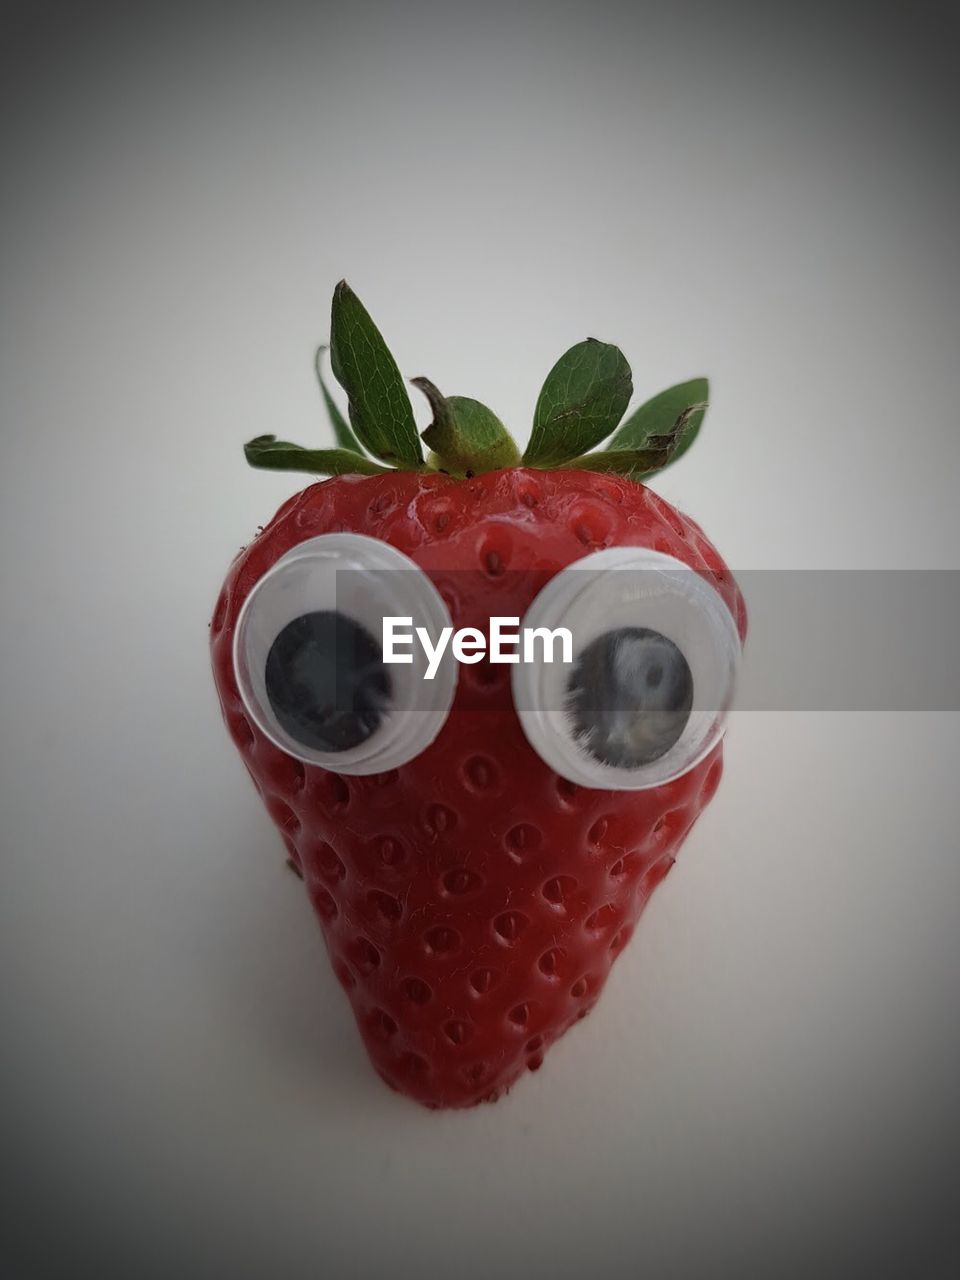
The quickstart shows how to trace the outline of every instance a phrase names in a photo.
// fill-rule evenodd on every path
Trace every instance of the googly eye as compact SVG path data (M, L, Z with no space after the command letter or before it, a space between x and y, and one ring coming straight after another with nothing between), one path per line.
M431 581L415 563L387 543L355 533L320 535L301 543L279 559L252 589L239 613L233 647L234 668L243 703L260 730L278 747L301 760L347 774L372 774L398 767L420 754L436 737L448 716L456 685L456 665L446 655L432 679L425 680L427 662L423 645L410 645L410 662L383 663L383 618L409 617L427 630L434 645L443 628L450 625L449 611Z
M543 645L538 659L512 667L514 703L528 741L545 763L569 781L593 789L640 790L658 786L689 771L708 754L722 735L735 686L741 647L734 619L714 585L679 560L647 548L617 546L584 557L556 575L537 596L523 620L524 630L567 628L572 638L571 662L545 661Z

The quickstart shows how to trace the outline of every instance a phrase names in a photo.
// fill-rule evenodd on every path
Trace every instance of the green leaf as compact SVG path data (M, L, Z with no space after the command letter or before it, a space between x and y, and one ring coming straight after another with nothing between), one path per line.
M614 431L623 416L632 394L631 368L617 347L590 338L568 350L553 367L542 388L535 411L532 435L523 459L526 463L543 467L557 465L594 447Z
M608 449L586 454L565 464L565 469L577 469L620 474L633 480L640 480L662 470L675 460L686 436L691 417L702 411L698 405L693 405L682 411L666 434L651 434L646 437L643 447L631 449Z
M325 382L322 365L323 358L328 350L327 346L322 345L317 348L315 359L315 371L337 443L340 447L362 455L363 451L351 428L333 399Z
M404 382L394 359L366 310L345 281L340 281L334 293L331 324L331 362L334 375L348 395L350 421L362 445L374 456L403 468L419 468L423 461L415 420Z
M245 458L252 467L272 470L303 471L315 474L333 476L348 474L374 475L385 473L388 469L379 466L357 453L344 449L311 450L295 444L278 440L273 435L264 435L249 441L244 447Z
M643 449L650 437L670 433L680 415L687 415L684 428L677 447L669 462L674 462L690 448L699 432L709 401L709 384L707 378L697 378L669 388L640 406L622 425L606 447L610 450Z
M445 397L428 379L421 377L412 380L428 399L434 414L433 422L422 433L423 442L436 454L438 467L454 475L474 474L515 466L519 461L519 451L503 424L489 408L474 399L459 396Z

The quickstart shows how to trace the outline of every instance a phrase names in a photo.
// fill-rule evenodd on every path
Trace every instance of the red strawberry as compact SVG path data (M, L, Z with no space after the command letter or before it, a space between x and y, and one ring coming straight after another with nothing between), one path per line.
M643 907L721 778L721 743L668 781L650 787L637 764L638 790L580 785L557 773L534 749L510 678L519 668L484 663L460 666L453 704L433 741L410 760L380 772L350 773L313 764L313 750L278 747L283 732L241 694L234 662L235 633L243 604L281 557L314 538L344 531L380 540L410 558L441 591L454 625L486 628L491 615L524 617L545 585L570 566L604 548L645 548L683 562L711 583L744 634L743 603L732 577L698 526L636 480L600 471L648 472L688 446L702 418L701 397L679 387L641 408L613 439L636 445L581 457L573 468L545 469L584 453L616 426L631 392L617 384L622 356L602 343L585 395L576 382L586 343L548 377L526 461L545 465L517 465L499 423L473 401L445 400L426 383L436 420L423 436L439 456L440 471L426 469L410 455L409 433L378 431L358 379L382 380L380 405L402 385L377 331L352 294L340 285L334 303L333 367L349 394L353 424L367 449L413 468L383 472L359 454L356 439L341 419L334 419L343 449L316 453L262 439L247 447L254 464L314 467L345 472L292 497L231 567L215 609L211 642L216 683L227 725L303 879L322 926L336 975L347 992L375 1068L389 1085L434 1108L494 1099L526 1069L537 1070L547 1046L592 1008ZM364 334L377 367L356 370L349 363ZM552 412L576 438L565 454L548 424ZM363 715L337 724L355 738L365 733ZM557 398L558 369L573 395ZM276 618L266 609L263 627L271 640ZM372 742L383 724L373 713Z

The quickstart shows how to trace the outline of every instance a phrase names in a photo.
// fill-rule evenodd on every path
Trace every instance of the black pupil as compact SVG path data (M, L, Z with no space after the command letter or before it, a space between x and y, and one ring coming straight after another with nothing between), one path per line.
M578 657L567 686L567 711L577 738L602 764L633 769L660 758L678 741L689 719L693 698L693 679L688 663L677 646L668 637L647 628L623 628L603 634L587 646Z
M380 726L393 689L384 665L380 646L361 625L336 611L306 613L287 624L273 642L266 661L265 682L269 702L281 726L296 741L311 748L331 752L343 752L364 743Z

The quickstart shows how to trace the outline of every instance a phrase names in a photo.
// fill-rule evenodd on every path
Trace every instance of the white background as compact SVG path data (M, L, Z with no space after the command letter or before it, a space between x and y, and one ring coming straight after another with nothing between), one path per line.
M646 7L362 10L348 17L314 6L73 16L57 5L11 6L7 29L5 218L0 346L2 661L0 696L3 1211L0 1256L15 1276L576 1276L954 1276L960 1255L950 1229L957 1137L958 716L743 713L731 726L725 780L615 970L600 1005L503 1102L462 1114L430 1114L386 1091L369 1068L307 902L220 721L208 666L206 626L227 563L299 482L246 469L240 445L267 430L306 443L326 438L310 357L327 333L331 288L345 274L372 310L406 372L487 401L523 438L542 377L562 350L590 333L625 348L640 396L700 372L712 377L713 401L698 447L656 487L700 522L735 568L958 568L957 328L955 14L948 5L813 11L650 4Z

